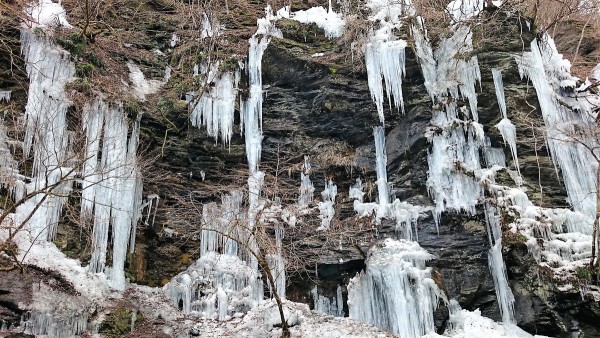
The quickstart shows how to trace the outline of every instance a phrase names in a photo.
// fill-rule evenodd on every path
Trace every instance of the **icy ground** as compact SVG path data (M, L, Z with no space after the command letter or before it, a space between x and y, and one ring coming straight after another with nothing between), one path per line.
M151 328L147 326L139 328L141 334L155 334L162 333L172 337L188 337L192 335L200 337L280 337L281 333L279 312L275 300L266 300L260 305L243 315L235 316L231 320L223 321L213 320L184 315L173 307L161 289L141 286L133 286L124 296L129 299L144 312L144 316L152 322ZM308 305L284 300L284 310L290 329L292 337L329 337L333 338L352 337L395 337L390 333L384 332L370 325L362 323L346 318L335 317L331 315L326 315L309 309ZM135 330L132 335L138 336ZM154 332L145 331L149 329Z
M174 308L161 289L142 286L134 286L127 291L125 296L143 312L149 323L132 332L132 336L142 336L161 333L173 337L183 338L192 335L200 337L281 337L281 332L279 314L275 301L267 300L246 314L235 317L227 321L209 320L191 316L186 316ZM326 315L309 309L308 305L289 301L285 301L284 305L286 317L289 324L292 337L315 338L370 337L398 337L390 333L382 331L370 325L349 319ZM532 338L542 338L542 336L533 336L515 326L498 323L488 318L482 317L479 311L458 310L450 318L451 327L442 336L434 333L423 336L425 338L454 337L467 338Z

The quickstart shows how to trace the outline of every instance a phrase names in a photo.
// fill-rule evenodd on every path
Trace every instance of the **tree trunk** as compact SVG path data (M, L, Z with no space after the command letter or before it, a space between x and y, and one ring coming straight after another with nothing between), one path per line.
M260 255L256 255L256 257L260 266L265 273L266 277L268 281L277 304L280 316L281 321L282 333L282 338L288 338L291 336L287 322L285 316L283 309L283 304L281 299L276 289L275 282L272 275L271 270L265 258Z
M598 232L600 213L600 163L599 161L596 176L596 189L595 193L596 197L596 205L593 225L592 242L592 250L591 257L589 265L590 269L597 265L598 265L596 258L596 251L598 243Z

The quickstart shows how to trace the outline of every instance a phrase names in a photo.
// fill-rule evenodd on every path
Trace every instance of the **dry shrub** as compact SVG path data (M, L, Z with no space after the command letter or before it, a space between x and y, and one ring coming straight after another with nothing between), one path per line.
M361 18L355 14L350 14L345 17L346 23L343 34L338 40L338 44L341 48L342 51L346 51L346 62L350 61L352 65L352 70L356 72L363 72L365 68L364 46L367 42L370 31L372 31L372 22Z

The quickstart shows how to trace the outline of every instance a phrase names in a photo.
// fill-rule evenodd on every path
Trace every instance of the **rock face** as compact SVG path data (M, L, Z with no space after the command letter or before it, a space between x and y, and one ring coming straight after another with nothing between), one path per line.
M396 236L394 226L388 222L378 225L356 215L348 190L360 176L366 188L365 201L376 201L375 147L372 128L380 124L368 87L366 74L342 41L325 39L323 31L312 25L302 25L290 20L277 22L284 38L273 38L264 53L262 66L264 91L262 159L261 168L267 174L263 196L292 204L298 197L302 167L306 155L312 167L310 178L315 187L315 200L311 205L312 211L303 217L295 228L286 229L284 242L292 248L295 260L289 265L287 298L311 304L310 291L316 283L320 294L334 298L339 284L347 301L347 281L362 270L369 247L379 239ZM144 194L158 194L161 199L154 217L146 210L137 233L136 251L128 256L127 276L137 283L158 287L198 259L200 215L190 210L191 202L203 203L220 200L222 193L246 185L247 169L243 139L237 110L233 137L229 146L218 144L201 129L191 128L185 102L176 97L166 117L150 111L142 119L140 147L155 160L144 169ZM505 157L512 167L510 151L495 126L502 118L496 99L491 68L502 69L509 113L517 126L519 163L529 198L546 206L566 206L566 195L541 135L528 126L540 122L540 111L535 92L520 78L513 55L522 51L524 43L535 39L535 33L515 18L498 11L474 31L474 43L482 75L481 84L477 91L480 121L493 146L504 149ZM483 315L500 320L493 280L488 267L488 240L483 209L474 215L444 213L437 227L430 212L418 220L418 243L436 257L427 264L433 268L436 281L449 298L455 298L465 310L481 309ZM385 121L388 179L393 197L416 205L433 206L426 187L428 172L427 156L431 146L424 135L432 117L432 103L424 85L425 81L408 31L398 32L407 41L405 78L402 85L405 101L405 114L386 106ZM515 308L518 325L530 332L555 336L581 332L591 336L598 333L593 324L600 316L599 303L580 297L578 291L561 292L535 263L523 243L511 243L504 251L510 284L516 299ZM334 220L330 232L316 232L320 222L316 203L328 179L338 186ZM16 301L29 285L7 284L0 282L0 305L4 307L1 317L16 323L21 314ZM436 326L442 331L449 313L443 304L436 314ZM506 170L496 176L504 184L514 184ZM175 95L176 88L165 88L166 93ZM165 34L161 34L161 43L166 44ZM242 84L240 93L247 95ZM64 238L70 233L63 229Z
M376 196L375 151L372 128L379 124L375 106L371 99L364 70L354 64L351 56L338 41L326 39L322 31L313 25L302 25L283 19L277 23L284 38L273 38L263 57L263 84L264 88L262 169L268 174L264 196L280 196L284 202L292 203L297 196L304 157L308 155L312 168L310 177L315 187L315 202L328 179L339 187L332 233L314 233L319 221L315 210L303 218L298 227L287 232L285 240L295 244L295 253L304 264L293 265L288 273L288 299L311 303L310 292L316 282L320 294L334 298L338 284L345 286L349 279L364 268L364 259L370 245L381 238L396 236L393 226L384 222L380 227L356 216L347 192L357 177L361 178L367 188L366 201L374 201ZM153 116L143 119L142 140L152 152L158 149L164 154L150 171L158 173L159 180L146 182L146 190L165 196L155 222L138 233L138 251L130 261L130 269L140 282L156 285L183 269L195 256L198 241L191 233L197 229L196 225L179 226L171 213L178 213L177 196L184 197L196 190L205 201L218 200L218 194L205 192L210 189L225 193L231 184L242 186L246 169L243 138L235 134L230 147L218 145L201 130L189 128L185 111L180 110L172 120L177 129L166 132L166 126ZM496 18L474 31L474 43L482 75L481 85L477 92L480 121L493 146L503 148L508 164L514 168L508 147L503 147L502 137L495 127L502 117L496 100L491 68L502 69L509 113L516 119L520 168L530 199L542 201L545 206L565 206L566 195L540 135L526 124L525 117L540 120L535 92L519 76L513 55L522 51L522 41L531 41L536 37L527 27L502 13L494 13ZM482 211L473 216L448 212L443 215L438 230L430 213L418 221L419 244L437 257L427 265L434 268L439 284L450 298L456 298L463 308L473 310L479 308L485 316L500 320L494 285L488 266L488 242L484 215ZM393 195L401 200L420 205L432 205L426 186L428 168L427 155L430 148L425 132L431 118L431 100L425 88L421 68L411 46L409 32L401 32L409 43L406 53L406 75L403 83L405 113L386 108L387 169ZM515 296L518 325L531 332L551 335L564 334L581 329L585 331L594 302L578 301L574 294L562 295L556 288L536 279L538 271L530 257L524 248L517 245L506 247L508 275ZM436 315L436 325L443 331L448 312L442 306ZM505 170L496 177L504 184L514 184ZM164 229L177 228L175 236L166 236ZM142 266L136 275L134 266Z

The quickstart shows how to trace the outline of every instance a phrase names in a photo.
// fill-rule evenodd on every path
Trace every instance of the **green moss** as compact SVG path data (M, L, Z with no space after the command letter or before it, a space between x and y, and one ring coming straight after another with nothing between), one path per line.
M235 71L238 67L238 61L234 58L230 58L221 63L221 70L224 72L231 72Z
M67 84L65 89L68 91L72 91L73 90L77 92L84 93L91 93L92 89L92 85L88 78L84 77L83 78L79 78Z
M579 279L586 280L590 280L592 276L592 271L591 271L586 267L578 267L576 270L576 275Z
M504 233L503 240L503 244L508 247L513 246L520 246L525 245L528 239L526 236L521 233L516 233L516 234L509 231L508 231Z
M100 325L99 332L105 336L110 337L118 337L130 332L132 329L132 321L134 328L137 327L143 323L144 319L141 313L136 310L122 306L115 309L104 322ZM135 315L135 320L133 323L132 319Z
M82 63L77 63L75 67L77 77L84 78L92 76L95 68L91 63L80 62Z
M126 114L132 118L136 118L137 116L141 111L141 107L137 101L127 101L123 103L123 108Z
M328 70L330 74L335 75L337 73L337 69L333 67L329 66L331 67L328 67Z
M187 106L186 102L181 100L176 99L172 97L162 97L158 100L157 105L158 110L160 111L161 115L166 116L174 115L186 110Z
M74 56L78 56L82 55L85 48L86 43L85 38L81 35L77 33L73 33L66 37L57 37L56 40L57 44L58 44Z

